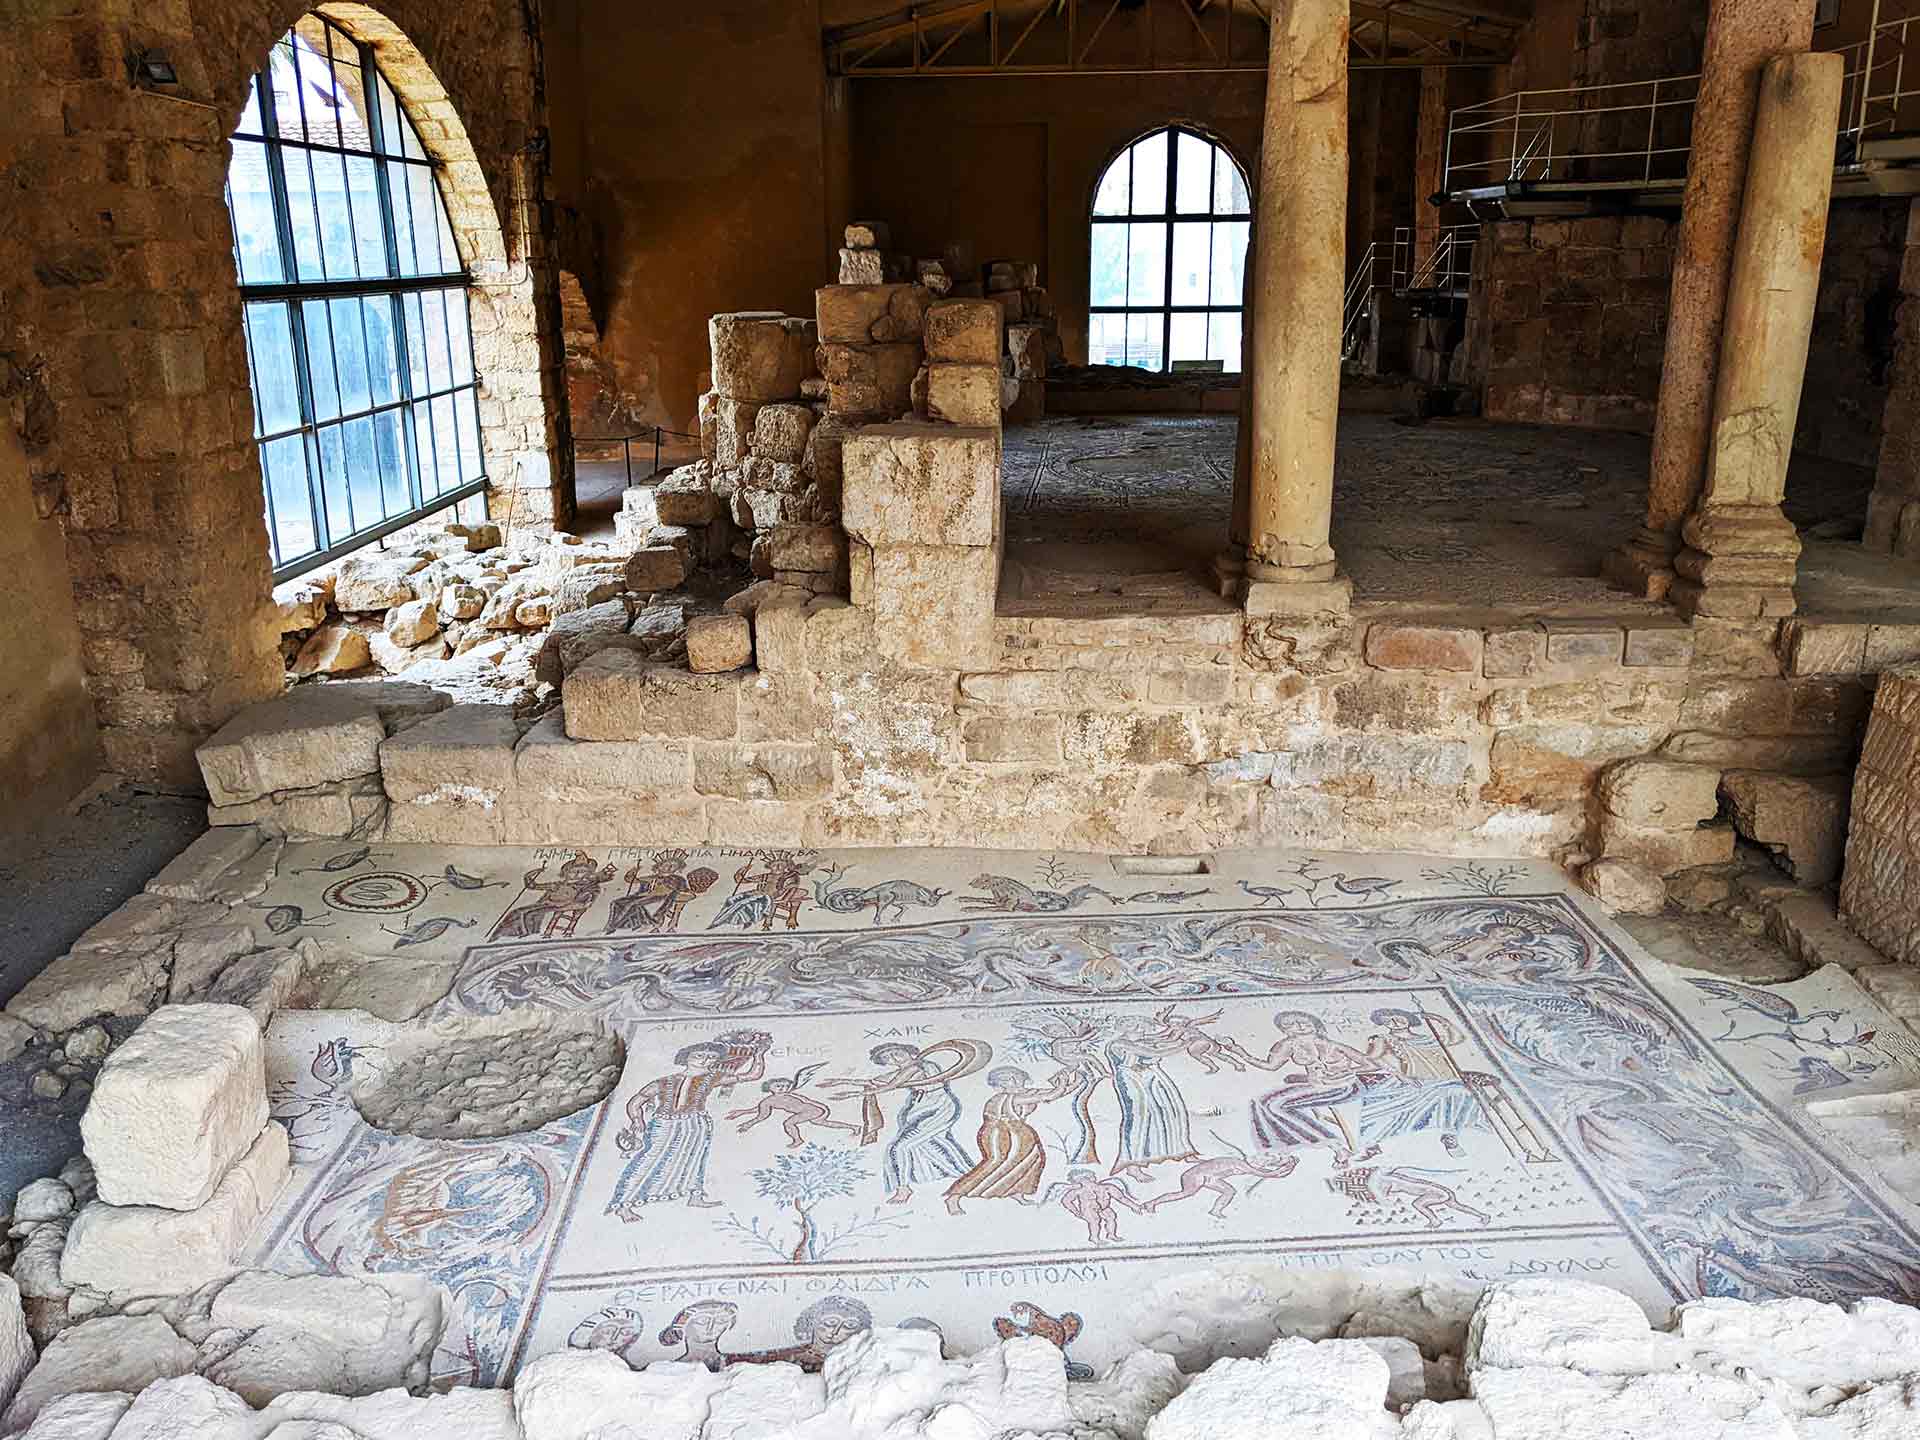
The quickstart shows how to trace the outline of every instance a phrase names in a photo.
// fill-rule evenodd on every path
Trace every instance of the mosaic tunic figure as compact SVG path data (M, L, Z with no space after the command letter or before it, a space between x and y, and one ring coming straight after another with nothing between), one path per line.
M519 940L558 935L571 935L579 920L599 898L601 887L613 879L617 868L611 865L596 868L592 856L578 851L560 866L558 880L544 880L545 864L525 873L522 892L535 891L540 898L509 910L499 919L490 938L497 940Z
M687 1045L675 1055L676 1072L654 1080L634 1095L627 1105L628 1126L615 1138L620 1151L630 1155L605 1212L630 1223L641 1219L640 1206L679 1198L700 1209L719 1205L705 1196L706 1165L711 1151L713 1120L706 1110L706 1101L764 1073L765 1044L744 1046L715 1041Z
M1131 1169L1144 1173L1150 1165L1201 1158L1191 1143L1189 1113L1182 1093L1162 1065L1162 1056L1186 1051L1188 1036L1163 1026L1112 1039L1104 1048L1120 1110L1119 1153L1109 1173L1120 1174Z
M961 1199L1017 1198L1030 1203L1040 1186L1046 1160L1042 1140L1025 1118L1041 1105L1066 1093L1059 1081L1052 1088L1033 1087L1025 1070L1010 1066L995 1068L986 1078L996 1093L987 1101L976 1139L981 1159L945 1191L945 1203L950 1214L962 1214Z
M1464 1129L1488 1129L1486 1114L1452 1058L1449 1047L1463 1040L1460 1031L1443 1017L1401 1009L1379 1009L1368 1018L1387 1030L1370 1038L1364 1053L1393 1070L1397 1082L1372 1087L1362 1104L1360 1131L1370 1145L1400 1135L1438 1129L1445 1149L1455 1155L1462 1153L1458 1135Z
M884 1151L883 1182L889 1192L888 1204L909 1203L914 1186L952 1179L968 1172L971 1163L951 1130L962 1114L962 1105L951 1084L956 1066L944 1072L933 1058L935 1052L965 1045L973 1048L967 1060L982 1065L992 1049L972 1042L948 1042L925 1050L903 1043L882 1043L868 1052L871 1063L891 1069L868 1082L840 1081L844 1085L860 1084L870 1116L863 1143L873 1143L879 1132L879 1095L904 1089L904 1097L894 1118L894 1134Z
M1273 1019L1283 1036L1262 1059L1236 1046L1241 1059L1261 1070L1285 1072L1283 1086L1254 1099L1249 1110L1254 1138L1263 1150L1334 1146L1338 1165L1378 1155L1377 1144L1362 1151L1339 1107L1366 1095L1370 1087L1390 1075L1381 1063L1361 1051L1328 1038L1324 1021L1304 1011L1281 1011Z

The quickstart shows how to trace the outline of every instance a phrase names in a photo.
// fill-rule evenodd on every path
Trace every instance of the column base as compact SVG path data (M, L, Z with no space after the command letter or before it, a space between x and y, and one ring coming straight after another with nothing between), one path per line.
M1237 598L1244 583L1246 570L1246 557L1244 547L1230 544L1213 557L1211 569L1217 592L1224 600Z
M1797 532L1775 504L1716 508L1695 513L1681 530L1684 546L1673 560L1676 574L1669 597L1683 615L1733 619L1779 618L1795 613L1794 585L1801 545Z
M1678 536L1642 528L1632 539L1605 556L1602 565L1602 577L1613 586L1648 600L1657 601L1666 599L1675 578L1674 559L1678 546Z
M1256 573L1256 566L1248 564L1246 578L1241 582L1240 596L1245 612L1253 616L1306 617L1327 614L1345 614L1351 609L1352 583L1350 578L1336 572L1330 578L1282 581L1260 578Z

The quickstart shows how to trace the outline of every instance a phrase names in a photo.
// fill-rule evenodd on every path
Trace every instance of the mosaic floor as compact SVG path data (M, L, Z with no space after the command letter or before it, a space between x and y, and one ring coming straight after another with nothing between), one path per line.
M368 1016L282 1012L269 1033L276 1113L293 1131L299 1165L256 1256L275 1267L426 1271L457 1297L439 1378L490 1383L567 1344L614 1348L630 1360L819 1359L849 1334L874 1323L934 1326L957 1355L1006 1334L1041 1333L1091 1367L1154 1338L1156 1287L1207 1266L1258 1275L1355 1266L1426 1272L1472 1284L1527 1274L1587 1276L1626 1290L1655 1312L1694 1294L1920 1297L1920 1219L1802 1113L1804 1100L1911 1087L1920 1068L1914 1040L1838 970L1768 990L1666 970L1585 906L1548 867L1386 857L1219 855L1201 875L1123 873L1104 858L969 852L442 850L314 845L290 849L275 887L253 903L282 943L317 936L451 976L451 990L421 1018L443 1022L537 1007L599 1016L626 1040L624 1075L605 1101L534 1131L497 1140L427 1140L370 1129L349 1098L400 1031Z

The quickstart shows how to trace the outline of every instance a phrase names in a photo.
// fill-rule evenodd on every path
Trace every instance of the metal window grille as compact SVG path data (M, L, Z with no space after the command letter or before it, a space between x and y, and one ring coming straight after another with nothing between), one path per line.
M1243 281L1250 221L1249 189L1245 174L1226 149L1195 131L1176 124L1140 138L1111 162L1096 188L1091 225L1089 360L1095 364L1117 364L1157 371L1217 366L1231 373L1241 369Z
M476 374L467 299L469 279L456 248L433 162L369 48L318 15L308 15L273 46L267 67L255 76L232 144L227 193L244 314L274 579L282 581L472 496L483 506L486 481L478 418Z

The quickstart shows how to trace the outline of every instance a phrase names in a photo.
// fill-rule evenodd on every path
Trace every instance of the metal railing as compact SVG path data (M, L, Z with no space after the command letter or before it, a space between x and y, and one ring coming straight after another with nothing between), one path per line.
M675 431L657 425L626 434L605 436L576 435L572 437L575 464L579 464L581 447L621 445L627 486L635 483L633 456L633 442L652 442L652 463L647 475L641 478L649 479L658 474L662 468L663 441L668 438L698 442L701 437L696 434Z
M1433 232L1432 247L1423 259L1413 266L1410 277L1403 288L1414 290L1464 290L1470 285L1474 250L1481 228L1477 221L1440 228ZM1404 245L1409 255L1414 251L1414 232L1408 226L1396 230L1396 248Z
M1879 132L1892 133L1920 129L1920 64L1911 82L1906 74L1905 53L1910 39L1920 40L1920 17L1913 14L1887 15L1892 6L1884 0L1875 0L1866 38L1835 49L1846 58L1839 134L1857 150L1859 143ZM1899 0L1901 8L1911 8L1914 0Z
M1403 266L1399 235L1398 231L1393 242L1374 241L1368 245L1348 282L1343 301L1343 315L1341 353L1343 359L1351 358L1364 343L1373 297L1378 290L1404 287L1406 272ZM1389 283L1382 285L1378 278L1382 272L1388 273Z
M1645 182L1684 178L1699 75L1690 74L1642 81L1516 92L1452 111L1447 138L1443 189L1450 191L1522 181L1572 180Z
M1481 226L1476 222L1439 228L1433 234L1431 249L1416 261L1416 233L1413 227L1396 227L1391 242L1375 241L1368 245L1349 280L1343 300L1342 357L1351 359L1364 347L1374 298L1381 291L1437 290L1462 291L1470 286L1473 254Z

